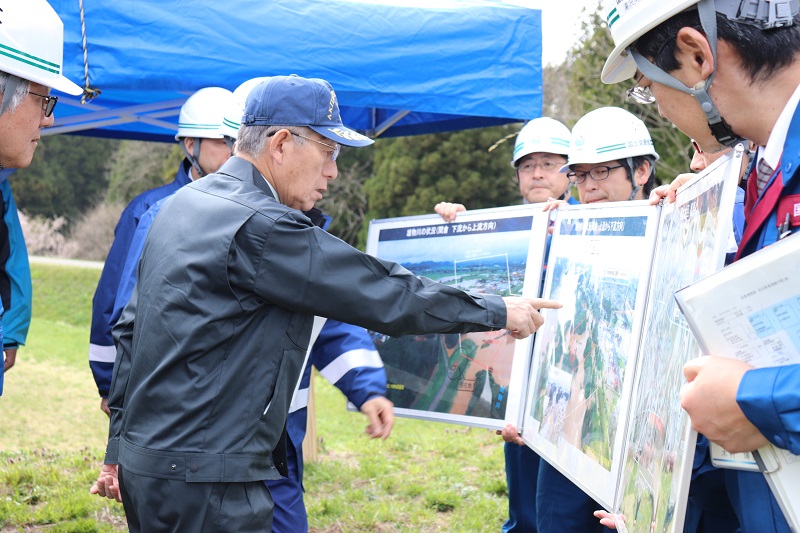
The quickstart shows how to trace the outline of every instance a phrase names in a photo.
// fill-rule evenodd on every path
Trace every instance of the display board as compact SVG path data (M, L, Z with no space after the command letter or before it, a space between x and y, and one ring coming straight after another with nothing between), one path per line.
M612 506L621 469L626 419L630 401L636 352L641 328L660 209L643 201L610 203L565 207L558 210L550 249L543 298L559 301L564 306L556 310L543 310L545 323L536 334L527 395L521 424L523 441L603 505Z
M674 297L676 291L722 268L726 253L731 247L735 250L732 227L733 210L737 184L742 166L743 151L738 148L679 189L674 203L663 204L643 333L638 350L640 359L629 417L630 421L624 452L624 465L614 509L627 517L628 531L682 532L695 449L696 435L692 430L689 419L679 402L679 391L684 382L683 365L700 354L696 341L677 307Z
M562 308L542 310L546 321L533 338L515 342L506 332L399 337L375 336L376 345L387 368L389 398L395 403L397 415L500 429L508 422L518 425L523 441L608 510L627 519L616 524L619 531L682 531L697 437L679 401L685 362L701 353L674 300L675 292L722 268L726 253L736 248L732 224L736 188L744 160L743 148L738 147L678 189L676 202L654 206L645 201L562 206L556 212L546 256L548 215L537 205L459 213L458 223L446 224L436 215L372 221L367 252L405 265L411 272L464 288L503 295L514 294L558 300ZM546 262L546 279L541 292L541 272Z
M395 415L499 429L509 420L517 420L525 382L531 339L515 341L506 330L463 334L412 335L396 337L374 334L373 338L386 368L388 398L395 404ZM479 293L536 297L540 288L549 216L539 204L462 212L454 223L446 223L437 215L375 220L370 223L366 253L399 263L414 273L443 283Z

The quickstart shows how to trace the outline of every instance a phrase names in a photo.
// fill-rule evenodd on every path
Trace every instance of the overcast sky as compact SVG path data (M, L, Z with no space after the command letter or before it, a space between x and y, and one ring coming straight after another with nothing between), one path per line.
M584 8L588 10L596 10L599 0L505 0L506 2L542 10L543 45L543 65L556 64L561 62L580 34L581 15Z

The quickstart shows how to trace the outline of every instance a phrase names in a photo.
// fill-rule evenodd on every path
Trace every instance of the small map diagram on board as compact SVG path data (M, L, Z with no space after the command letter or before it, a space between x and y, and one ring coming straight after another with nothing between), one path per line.
M800 352L800 298L792 297L771 306L745 314L733 310L715 317L715 321L719 326L722 334L728 342L736 351L736 357L757 367L784 365L796 362L796 354Z

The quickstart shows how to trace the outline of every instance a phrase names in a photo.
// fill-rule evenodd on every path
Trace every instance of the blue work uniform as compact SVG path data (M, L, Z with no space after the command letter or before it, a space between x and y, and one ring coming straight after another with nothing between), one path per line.
M784 234L796 232L800 224L800 175L797 171L800 166L800 107L794 113L785 140L780 164L759 195L757 190L755 168L748 181L745 208L746 226L737 257L743 257L774 243ZM740 383L736 398L739 406L747 417L771 443L800 456L800 364L783 366L754 369L745 373ZM725 473L730 497L744 532L749 533L770 531L789 532L789 527L762 473L730 470Z
M189 173L191 166L185 158L178 170L176 177L171 183L146 191L134 198L123 211L115 229L115 237L107 257L93 298L89 353L89 363L100 397L108 397L116 351L111 332L116 319L112 320L114 305L122 275L122 270L128 254L134 234L142 216L156 202L171 195L179 189L192 181Z
M302 376L299 389L290 407L287 423L287 452L289 476L278 480L265 480L274 500L272 533L302 533L308 530L308 522L303 497L304 488L302 483L303 467L302 445L306 431L308 398L312 364L319 370L320 374L342 391L350 402L359 408L368 400L376 396L386 396L386 373L379 355L365 329L329 319L324 325L312 347L309 362Z

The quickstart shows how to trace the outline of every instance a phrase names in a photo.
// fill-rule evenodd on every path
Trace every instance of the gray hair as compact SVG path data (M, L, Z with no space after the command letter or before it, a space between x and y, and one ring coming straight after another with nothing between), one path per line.
M28 93L30 88L30 82L15 75L0 71L0 93L3 94L0 106L0 116L7 111L13 113L23 100ZM6 87L12 90L11 94L6 97Z
M236 145L236 150L246 154L254 158L258 158L262 155L264 148L268 142L268 138L271 137L281 130L286 129L295 134L300 135L308 134L305 127L301 127L274 125L265 126L259 125L252 125L250 126L242 125L239 130ZM305 144L306 140L301 137L295 137L295 141L300 145Z

